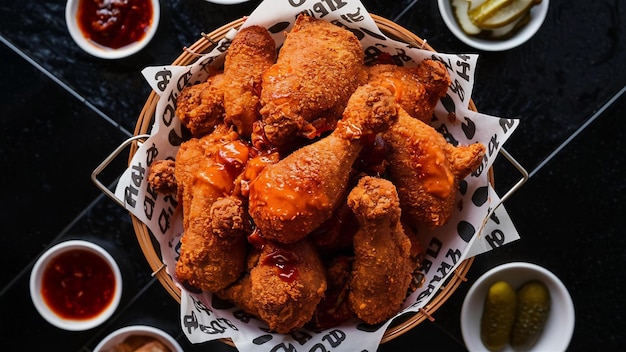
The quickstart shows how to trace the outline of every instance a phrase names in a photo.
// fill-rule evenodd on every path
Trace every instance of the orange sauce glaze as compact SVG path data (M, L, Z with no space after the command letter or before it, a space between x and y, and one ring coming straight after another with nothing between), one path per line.
M147 30L152 23L153 11L151 0L80 0L78 5L77 18L79 28L85 37L103 46L115 49L123 47L140 40L145 36Z
M292 220L297 216L305 214L311 214L320 209L328 208L330 201L325 193L318 190L322 185L307 180L315 180L315 177L306 173L316 173L318 170L314 166L300 168L296 165L287 165L278 171L272 169L270 173L263 173L254 182L255 191L250 198L250 203L259 206L264 206L266 214L271 214L281 221L287 222ZM300 163L308 163L310 159L305 156ZM304 179L308 181L300 181Z
M454 176L447 166L447 162L445 154L442 149L435 147L430 147L417 157L419 168L419 176L423 183L424 189L430 194L442 198L447 198L453 190L453 186L455 180Z

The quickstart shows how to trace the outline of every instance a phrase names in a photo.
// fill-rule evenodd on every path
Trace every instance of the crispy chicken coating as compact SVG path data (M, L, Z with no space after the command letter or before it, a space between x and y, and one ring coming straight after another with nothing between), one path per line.
M258 312L258 316L266 322L272 330L281 333L287 333L302 326L311 319L317 305L323 296L327 286L324 267L314 247L308 241L304 240L291 244L277 244L269 242L264 246L258 263L250 272L250 279L252 284L251 299Z
M340 202L344 199L352 165L363 147L361 140L385 129L395 120L398 108L394 98L386 88L363 85L353 94L345 110L343 118L331 134L311 144L301 148L274 164L266 166L256 179L250 184L249 209L250 214L265 238L284 243L290 243L300 240L331 217Z
M237 280L245 268L245 263L247 247L246 231L247 215L242 201L234 197L219 198L208 208L200 197L195 197L191 204L191 213L199 215L192 218L181 240L180 256L176 266L176 274L179 280L199 289L212 292L220 290Z
M181 121L184 126L191 132L192 136L199 138L213 131L216 125L222 122L224 117L224 102L223 85L225 82L223 73L218 73L209 77L207 81L186 87L182 90L177 98L175 114Z
M236 305L248 314L258 316L258 312L253 300L252 299L252 282L250 278L250 271L258 264L261 252L261 251L253 247L248 252L248 256L246 262L247 268L238 281L219 291L215 292L217 296L223 299L228 300Z
M224 72L225 83L223 88L224 98L225 122L234 125L238 133L246 138L252 133L253 123L259 119L262 73L276 61L276 45L269 33L263 26L251 26L242 29L237 33L229 47L225 57Z
M460 146L456 147L446 141L444 137L433 128L419 120L413 118L401 108L398 120L383 136L385 140L391 147L388 169L391 179L397 187L402 206L407 222L415 228L425 224L429 227L441 226L448 220L455 206L460 181L479 166L483 159L485 148L482 144L478 143L467 146Z
M415 67L403 67L390 64L380 64L369 67L368 70L369 76L368 83L375 85L381 85L387 87L395 94L398 101L402 108L413 117L427 123L431 120L435 106L440 98L446 95L446 92L450 83L450 78L445 66L441 63L427 58Z
M312 319L307 325L315 329L327 329L341 324L354 316L348 305L349 284L351 275L351 267L353 258L339 254L327 263L327 289L325 295L317 306Z
M235 154L231 161L236 164L245 165L248 155L244 152L248 149L243 142L239 140L239 135L221 123L212 133L199 138L193 138L181 144L176 156L175 167L175 176L177 183L178 200L182 202L183 208L183 218L184 226L188 226L188 222L195 214L190 213L193 197L207 198L205 202L207 210L217 198L230 194L234 187L233 181L237 175L233 175L225 169L223 160L224 152L231 151Z
M427 59L421 62L417 69L417 74L421 83L424 85L426 92L426 97L427 105L434 107L439 99L445 96L448 89L451 83L451 80L448 72L444 64L439 61Z
M163 194L176 194L177 187L175 176L175 161L166 159L164 160L155 160L150 166L147 179L150 186L156 191Z
M400 221L401 210L398 195L394 186L390 181L365 175L348 196L348 204L354 211L359 222L360 228L354 238L354 249L355 257L353 265L348 300L351 310L361 319L367 323L372 324L383 322L397 313L406 296L414 266L410 256L411 242L405 234Z
M260 111L265 125L264 129L268 139L275 145L279 146L291 141L297 134L311 138L332 129L340 118L349 98L356 88L366 82L367 74L364 64L364 56L360 42L352 32L328 22L305 15L299 15L292 30L288 33L275 64L267 70L263 76L261 99L263 106Z
M197 288L213 292L222 289L237 279L245 266L246 238L243 226L247 223L247 213L240 200L230 196L234 188L234 181L245 165L248 157L248 146L239 139L239 134L220 124L213 132L199 139L195 138L185 142L180 147L176 158L175 175L177 182L178 198L183 208L183 227L184 231L181 241L180 257L176 267L176 275L181 282L186 282Z

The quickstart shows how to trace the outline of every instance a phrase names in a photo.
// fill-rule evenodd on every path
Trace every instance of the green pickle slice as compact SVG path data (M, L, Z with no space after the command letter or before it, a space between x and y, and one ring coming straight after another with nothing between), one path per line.
M470 5L470 9L468 14L470 19L476 26L481 27L481 23L485 21L496 14L500 9L506 6L515 1L516 0L487 0L478 6L474 8Z
M489 29L499 28L512 23L526 14L529 13L530 9L541 2L541 0L515 0L495 11L491 16L486 18L477 24L480 28Z
M463 31L465 33L469 35L476 35L480 33L482 29L478 27L470 20L469 15L469 7L470 3L466 0L452 0L451 5L454 12L455 18L457 22Z
M481 320L481 339L484 345L491 351L497 351L505 347L509 342L513 325L516 317L517 301L517 293L506 281L498 281L491 286L486 297Z
M550 310L551 300L549 291L545 284L537 280L533 280L524 284L518 291L517 317L512 331L511 342L511 346L515 348L528 348L532 346L536 343L544 328Z

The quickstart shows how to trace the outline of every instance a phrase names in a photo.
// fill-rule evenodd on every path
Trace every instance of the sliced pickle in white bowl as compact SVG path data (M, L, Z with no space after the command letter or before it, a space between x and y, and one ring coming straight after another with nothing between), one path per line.
M513 0L488 0L483 2L479 5L475 4L470 4L468 14L471 21L477 26L483 28L482 23L496 15L501 9L507 7L517 1Z
M437 0L439 11L445 24L455 37L456 37L464 43L476 49L487 51L505 51L516 47L524 43L532 37L539 29L542 25L548 12L550 0L544 0L538 1L538 5L531 8L516 20L499 28L482 28L473 23L469 19L469 11L491 0ZM467 11L464 15L463 10Z
M494 29L503 27L513 23L524 16L524 15L529 13L532 7L541 3L541 0L516 0L507 5L498 9L498 10L492 13L491 16L485 18L481 21L472 21L479 27L485 29Z
M474 24L469 17L469 11L471 3L467 0L452 0L451 5L453 9L455 17L459 25L464 32L469 35L476 35L480 33L482 29Z
M502 27L491 30L490 37L494 39L501 39L509 37L513 35L520 29L524 26L529 23L531 16L529 11L520 18L509 24Z

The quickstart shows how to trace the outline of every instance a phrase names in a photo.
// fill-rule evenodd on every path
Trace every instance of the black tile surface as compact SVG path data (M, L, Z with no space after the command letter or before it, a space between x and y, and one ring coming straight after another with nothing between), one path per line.
M0 161L5 171L0 176L0 182L8 192L2 196L7 200L3 206L4 232L18 251L11 251L0 259L4 269L0 275L2 282L8 282L50 243L78 215L101 193L91 183L90 174L103 155L103 148L114 149L127 135L107 122L45 75L3 44L0 49L3 64L6 68L0 81L2 93L0 132L3 136L0 151Z
M190 345L178 325L179 306L153 276L139 246L128 214L106 197L91 183L90 176L96 165L133 132L136 119L150 91L140 72L145 66L167 64L205 33L251 12L260 1L224 6L198 0L161 2L161 22L156 37L145 50L127 59L107 61L94 58L82 52L71 40L64 24L64 1L0 1L0 158L1 212L4 254L0 260L0 344L12 346L15 338L27 333L37 338L20 339L21 350L91 351L107 333L129 324L152 324L170 333L189 351L235 351L223 342ZM459 323L462 300L473 282L483 273L502 262L519 261L535 262L554 272L566 285L575 303L577 321L569 351L623 350L626 303L620 270L626 263L626 246L622 224L625 212L626 145L624 141L626 92L604 109L605 104L626 87L626 40L626 7L619 1L552 0L546 21L537 35L526 44L503 53L480 53L473 99L482 113L521 119L521 125L505 147L532 173L528 182L505 203L522 239L476 258L465 282L434 315L435 322L425 321L402 336L382 345L378 351L445 351L465 350ZM66 332L47 324L34 309L28 293L28 275L35 259L50 245L69 238L86 238L108 249L123 269L124 288L121 306L109 322L88 332ZM388 1L362 1L371 12L389 18L425 39L439 52L476 52L452 36L443 23L435 1ZM520 176L500 160L496 165L496 185L505 190ZM116 160L102 177L109 185L122 172L124 160Z
M618 283L620 275L616 269L626 263L624 231L622 225L626 207L624 203L626 192L623 181L626 176L626 147L624 136L626 124L622 117L626 112L626 93L612 107L594 121L557 154L553 159L535 173L524 186L507 201L506 206L521 236L520 240L485 254L477 256L468 276L468 285L461 286L457 292L458 299L451 300L434 315L440 324L447 327L455 336L461 336L459 321L462 299L474 281L483 273L500 264L518 261L530 262L546 267L561 279L571 294L575 306L576 322L570 350L575 351L619 349L626 340L622 331L625 325L623 312L626 307L624 287Z
M580 126L603 104L622 88L626 81L626 73L619 68L626 60L626 27L624 23L626 8L617 1L592 2L566 1L551 1L546 20L535 36L522 46L503 52L480 52L476 74L476 82L472 97L479 110L483 113L520 119L522 123L508 143L508 148L525 167L532 168ZM448 52L479 53L450 34L441 18L436 1L421 1L396 22L430 43L437 51Z

